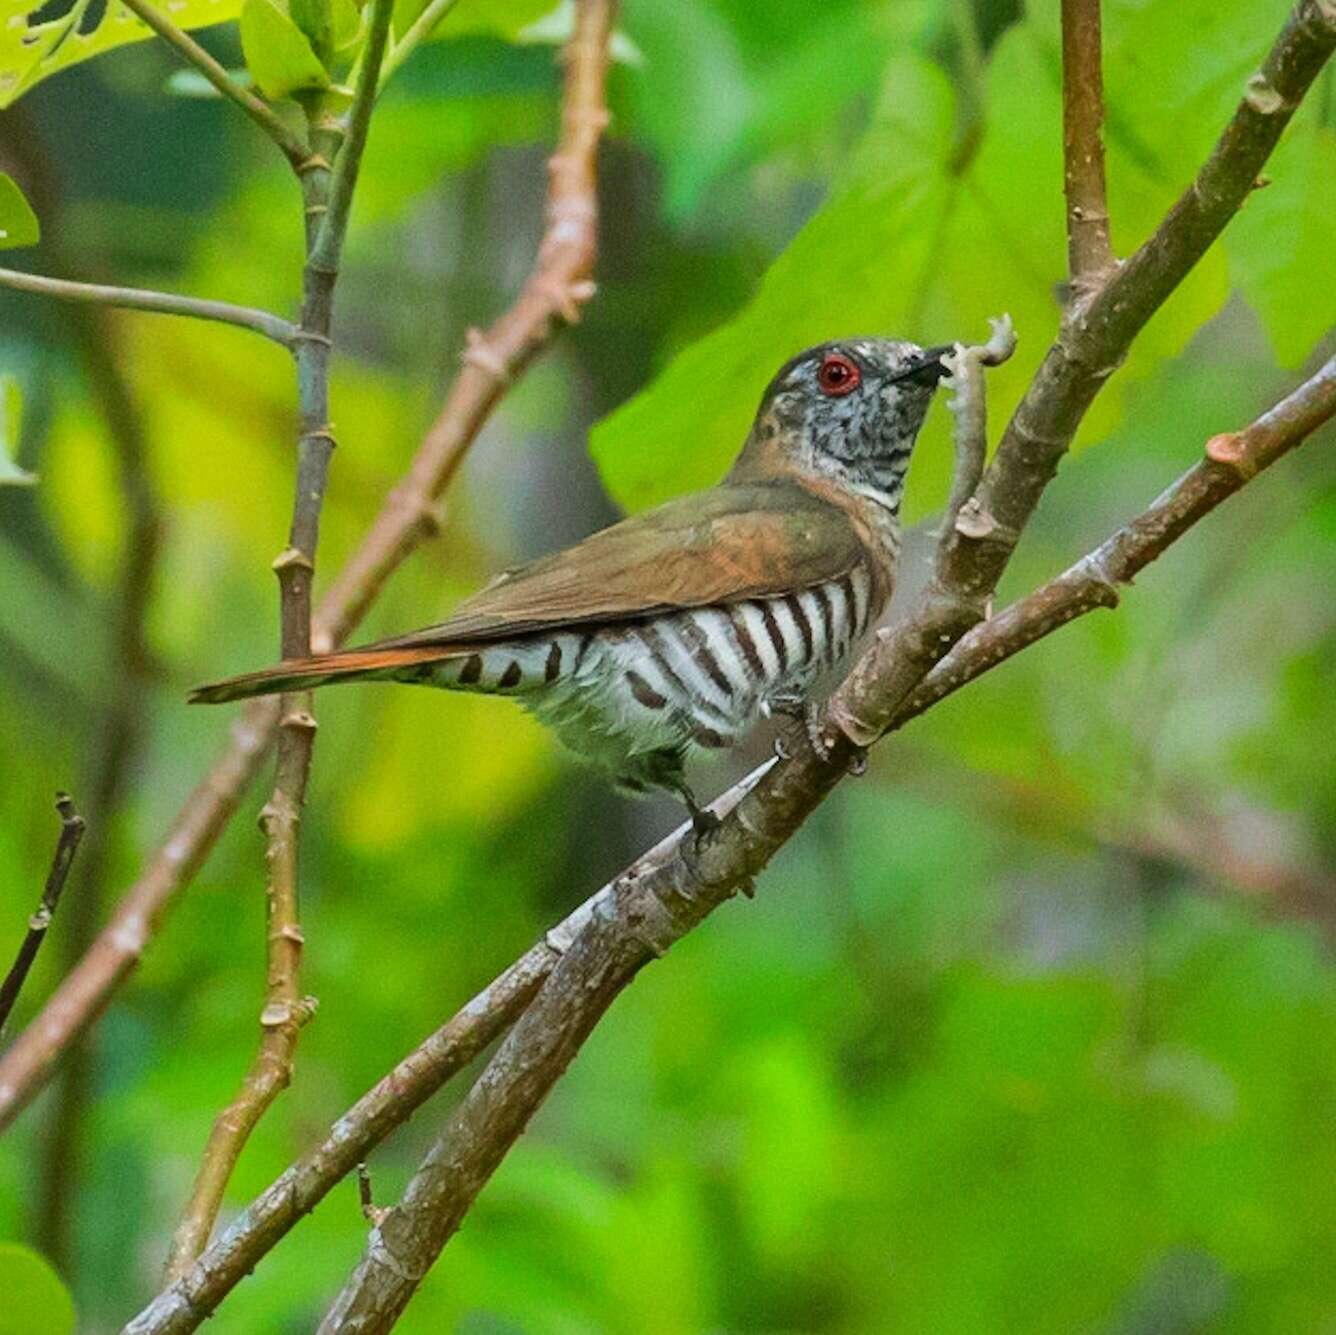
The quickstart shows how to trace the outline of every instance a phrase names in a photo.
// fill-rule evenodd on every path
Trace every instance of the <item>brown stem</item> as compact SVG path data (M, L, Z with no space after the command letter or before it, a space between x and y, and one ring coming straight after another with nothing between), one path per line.
M397 567L439 526L438 501L490 414L528 366L593 295L592 274L597 242L596 151L607 116L603 101L604 55L587 44L568 47L561 139L551 162L546 227L534 269L513 306L483 334L472 337L464 364L401 483L391 492L360 546L322 599L312 622L312 649L323 653L350 635ZM10 1123L48 1081L55 1064L72 1041L97 1021L116 990L126 981L175 898L201 866L255 776L277 730L278 702L268 698L251 702L232 725L230 743L181 807L165 840L83 958L64 979L47 1006L0 1059L0 1132Z
M29 920L28 929L14 962L0 985L0 1036L43 942L58 904L86 825L67 793L57 793L56 808L61 820L61 830L51 865L37 909Z
M1104 108L1102 77L1100 0L1062 0L1062 55L1064 176L1069 264L1073 293L1080 300L1100 282L1113 265L1105 179L1105 167L1102 131Z
M260 816L268 847L266 983L259 1050L236 1095L215 1121L188 1201L171 1242L165 1270L169 1281L183 1273L206 1247L234 1167L253 1129L290 1080L301 1028L315 1014L315 999L301 996L300 971L303 937L299 915L299 855L300 826L316 731L310 692L285 694L279 704L277 763L274 789ZM274 563L280 590L281 656L300 658L311 652L312 586L321 513L335 440L329 414L329 372L334 300L340 257L388 34L393 0L375 0L350 117L352 128L331 173L307 172L302 175L308 253L303 276L303 302L296 347L300 416L294 507L287 546Z
M1258 174L1293 113L1336 46L1336 11L1328 0L1299 0L1204 166L1150 238L1081 304L1075 305L1008 424L977 494L979 523L972 532L951 534L945 557L950 583L985 598L991 595L1017 541L1096 394L1123 359L1134 338L1212 244L1252 191Z
M1063 573L967 633L896 712L888 730L894 730L1061 625L1096 608L1116 606L1118 585L1131 583L1136 574L1209 511L1330 419L1336 410L1336 359L1332 359L1293 393L1240 432L1213 437L1206 445L1205 457L1174 484L1149 509Z
M126 1335L181 1335L196 1329L263 1257L370 1152L522 1014L561 956L613 892L610 883L580 906L399 1063L337 1121L324 1140L276 1179L202 1255L190 1271L164 1290L125 1329ZM678 829L641 857L630 871L638 875L674 856L683 831ZM769 764L711 804L711 810L722 817L759 778Z
M612 1001L638 971L745 886L839 780L855 750L840 733L828 739L828 755L808 752L773 768L732 808L708 844L694 850L683 826L677 846L665 857L647 859L625 873L586 905L588 919L468 1094L448 1119L398 1204L373 1227L365 1254L320 1327L322 1335L388 1331L498 1165ZM1336 414L1335 358L1298 390L1241 432L1208 440L1205 457L1149 508L1076 566L1078 580L1061 577L1027 600L1034 633L1016 640L1020 648L1083 613L1116 602L1116 583L1129 580L1218 504ZM897 718L912 687L906 663L931 659L930 627L952 624L947 613L916 618L920 627L904 640L905 655L856 689L867 714Z

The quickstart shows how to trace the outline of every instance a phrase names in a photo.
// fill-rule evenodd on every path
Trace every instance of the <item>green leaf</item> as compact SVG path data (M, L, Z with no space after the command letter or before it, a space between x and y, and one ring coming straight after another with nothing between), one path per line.
M68 12L57 18L36 22L34 17L48 5L21 0L17 12L0 24L0 109L8 106L40 81L60 71L128 43L145 40L154 34L116 0L111 0L92 31L80 32L80 26L93 8L93 0L76 0ZM242 0L176 0L170 11L173 22L182 29L196 29L232 20L241 12Z
M465 34L485 33L514 41L523 29L538 21L553 8L552 0L508 0L501 5L492 0L460 0L438 32L443 36L453 37ZM410 7L414 17L426 7L424 3L416 3Z
M9 249L36 245L40 238L40 225L35 214L17 183L7 174L0 172L0 249Z
M20 433L22 397L20 387L16 378L10 375L0 375L0 486L12 485L29 486L37 481L36 475L21 469L15 461Z
M18 1243L0 1243L0 1291L5 1297L0 1306L0 1335L70 1335L74 1328L75 1314L71 1296L55 1271L39 1253Z
M1231 270L1244 296L1260 316L1278 360L1286 367L1299 368L1333 323L1330 303L1314 296L1336 292L1336 233L1333 229L1332 188L1336 178L1336 131L1311 121L1293 128L1279 145L1265 172L1271 184L1253 194L1224 237Z
M288 13L294 24L307 38L314 54L327 69L334 51L334 21L330 0L288 0Z
M197 70L193 68L178 68L168 77L164 84L164 90L171 95L188 98L205 100L222 98L222 93ZM229 77L239 86L247 87L254 83L249 71L244 69L228 70Z
M1001 426L1057 331L1066 261L1063 231L1060 76L1055 14L1010 28L993 51L982 92L986 126L978 149L962 164L955 161L955 96L941 70L921 57L903 54L891 62L873 122L821 207L765 274L752 300L728 322L675 357L648 388L594 427L590 446L610 493L631 510L659 502L671 493L716 482L739 448L768 378L793 353L827 338L883 333L933 343L984 336L988 316L1010 311L1022 342L1017 355L989 379L996 427ZM1228 292L1223 254L1211 251L1141 334L1121 371L1096 401L1077 443L1100 439L1115 426L1128 391L1160 361L1179 354L1197 329L1221 309ZM1116 190L1117 241L1134 246L1158 223L1182 185L1177 173L1136 155L1123 137L1110 134L1109 163ZM942 500L951 465L945 413L933 412L910 479L910 520Z
M271 0L246 0L240 19L240 31L243 53L256 84L267 97L277 99L303 89L328 87L330 82L327 72L306 37L291 18Z

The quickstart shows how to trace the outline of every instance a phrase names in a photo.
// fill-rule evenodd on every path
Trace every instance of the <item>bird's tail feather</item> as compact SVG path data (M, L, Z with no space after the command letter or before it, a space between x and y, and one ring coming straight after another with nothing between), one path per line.
M455 648L447 651L431 646L354 650L285 661L273 667L228 678L196 688L188 697L190 703L223 703L254 696L309 689L346 681L374 679L413 680L415 668L461 656Z

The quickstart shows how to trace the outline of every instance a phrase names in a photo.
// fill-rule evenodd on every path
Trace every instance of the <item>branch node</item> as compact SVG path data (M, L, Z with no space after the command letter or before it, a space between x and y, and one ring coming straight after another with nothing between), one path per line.
M596 284L588 279L569 282L555 278L535 284L535 288L544 296L567 324L575 324L579 322L581 305L593 298L597 290ZM580 223L582 231L584 224Z
M1260 115L1269 116L1274 115L1291 107L1269 81L1263 73L1259 72L1251 76L1247 82L1244 102Z
M294 169L297 175L303 176L315 170L332 171L332 164L322 153L312 152L300 162L295 165Z
M276 1029L288 1027L301 1028L313 1018L318 1008L318 1000L311 995L290 1001L279 1000L269 1001L264 1007L259 1018L260 1025L266 1029Z
M1205 456L1216 464L1229 469L1244 482L1250 479L1259 471L1258 463L1249 449L1246 436L1239 432L1228 432L1215 435L1208 440L1204 448Z
M631 879L627 882L628 892L625 904L625 921L629 934L643 945L656 958L662 958L681 934L681 930L667 907L656 894L643 888L638 881ZM695 860L686 850L691 847L689 842L683 845L683 864L696 884L705 885Z
M360 1206L363 1217L378 1228L391 1211L387 1208L374 1206L370 1175L366 1162L361 1160L356 1167Z
M309 555L295 547L288 547L276 557L272 563L272 569L281 576L288 570L293 568L313 571L313 563Z
M463 362L485 372L504 384L510 380L510 372L505 358L488 344L485 334L474 326L466 330L466 346L462 356Z

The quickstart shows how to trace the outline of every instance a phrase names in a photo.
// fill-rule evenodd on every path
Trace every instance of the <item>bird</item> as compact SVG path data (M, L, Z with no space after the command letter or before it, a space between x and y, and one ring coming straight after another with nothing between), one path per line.
M822 682L836 679L889 603L900 545L899 510L911 454L954 343L926 348L905 340L866 336L823 343L791 357L771 379L737 459L721 483L624 519L565 549L503 572L439 624L355 648L298 659L201 686L189 695L191 703L217 703L354 681L392 681L510 697L527 707L569 750L607 774L621 791L639 794L665 789L683 799L699 837L716 824L686 781L688 756L731 747L763 716L809 709Z

